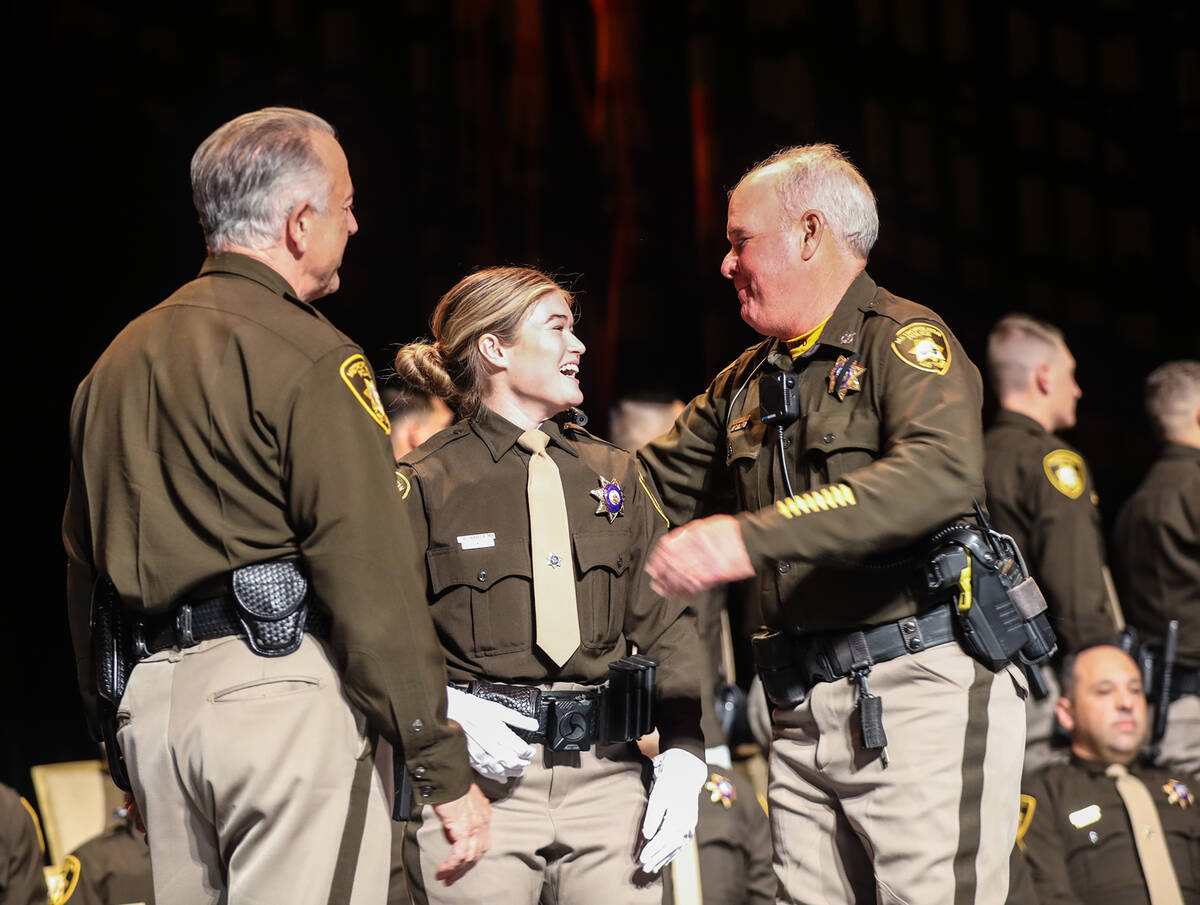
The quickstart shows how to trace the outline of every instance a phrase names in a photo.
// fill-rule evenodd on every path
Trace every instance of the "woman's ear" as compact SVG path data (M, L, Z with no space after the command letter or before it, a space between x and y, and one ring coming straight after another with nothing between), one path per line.
M503 344L494 333L484 333L477 341L478 349L485 362L497 369L505 369L507 365L507 359L506 350Z

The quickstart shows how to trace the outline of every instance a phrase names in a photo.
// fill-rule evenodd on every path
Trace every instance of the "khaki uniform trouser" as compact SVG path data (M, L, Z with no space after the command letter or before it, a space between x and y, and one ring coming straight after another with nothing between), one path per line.
M769 798L776 874L780 885L777 901L784 903L906 903L910 905L1003 904L1008 886L1009 859L1015 840L1019 809L1019 786L1024 738L1024 679L1013 666L993 675L952 643L876 665L869 676L869 691L881 697L891 765L884 767L876 752L865 752L857 740L856 685L846 680L815 685L805 703L791 709L775 709Z
M1070 753L1069 746L1052 744L1057 724L1056 704L1061 692L1056 670L1047 664L1041 668L1048 691L1047 697L1037 701L1031 693L1026 702L1026 741L1023 771L1024 777L1030 777L1043 768L1052 764L1065 763L1069 760Z
M349 704L325 645L307 634L295 654L274 658L257 657L240 637L206 640L193 647L159 652L135 666L120 706L118 736L148 831L156 901L170 905L315 905L334 902L379 903L386 897L389 853L389 812L362 715Z
M522 776L502 784L477 776L473 777L492 804L489 851L467 874L448 887L435 878L436 868L451 852L440 822L427 805L414 814L406 830L405 861L414 900L419 905L596 905L661 905L662 885L658 875L644 875L637 860L646 801L642 773L644 761L623 744L577 753L555 753L535 744L536 756Z
M1160 753L1154 764L1165 769L1200 776L1200 694L1187 694L1180 697L1169 706L1165 733L1159 745ZM1155 707L1150 707L1148 718L1153 723Z

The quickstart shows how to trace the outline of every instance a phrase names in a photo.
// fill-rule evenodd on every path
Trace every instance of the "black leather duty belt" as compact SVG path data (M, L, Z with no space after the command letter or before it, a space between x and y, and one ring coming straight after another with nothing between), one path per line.
M137 660L172 647L188 648L194 646L201 641L231 636L246 636L246 630L233 597L229 594L199 601L179 603L170 613L145 616L133 627L133 643ZM305 623L305 631L323 638L329 637L330 617L326 612L310 606Z
M952 604L943 604L921 615L905 617L896 621L855 632L818 634L799 636L768 632L769 636L755 636L754 656L759 672L787 670L808 687L820 682L833 682L851 675L855 670L857 659L852 651L852 645L866 649L870 656L869 664L877 664L952 642L957 640Z
M542 744L552 751L588 751L594 743L601 741L602 725L602 688L571 690L545 690L532 686L497 684L481 681L473 681L468 683L453 683L458 687L476 697L498 703L537 720L539 729L533 731L513 729L514 733L527 742Z

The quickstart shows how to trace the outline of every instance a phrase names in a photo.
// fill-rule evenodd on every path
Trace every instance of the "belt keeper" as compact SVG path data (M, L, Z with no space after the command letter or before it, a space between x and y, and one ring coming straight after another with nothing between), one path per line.
M145 639L145 622L141 619L137 619L134 623L132 631L132 642L135 656L138 661L149 656L150 652Z
M867 643L865 633L861 631L855 631L846 636L852 660L851 667L851 675L860 676L869 673L874 662Z
M191 603L181 603L178 608L175 620L178 646L182 648L189 648L197 644L192 631L192 618Z
M918 617L912 616L903 619L898 623L905 648L911 653L915 653L923 649L925 644Z

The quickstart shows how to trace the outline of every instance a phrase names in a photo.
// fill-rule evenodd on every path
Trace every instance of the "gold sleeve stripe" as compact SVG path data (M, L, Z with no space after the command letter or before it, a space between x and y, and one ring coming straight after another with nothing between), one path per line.
M669 530L671 526L669 520L658 502L646 483L643 476L639 473L638 479L639 483L650 500L653 506L666 524Z
M31 804L22 795L19 800L29 815L33 823L36 833L40 849L44 853L46 848L44 836L39 818L37 813Z
M837 484L795 495L776 502L776 508L784 517L789 519L817 512L856 506L857 501L850 487L844 484Z

